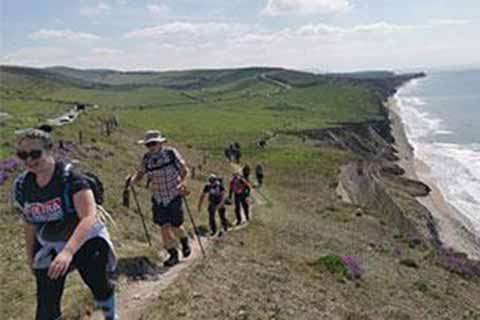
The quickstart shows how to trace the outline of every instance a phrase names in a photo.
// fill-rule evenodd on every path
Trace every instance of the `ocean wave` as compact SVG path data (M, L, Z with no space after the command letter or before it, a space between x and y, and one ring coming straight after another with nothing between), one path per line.
M398 108L409 139L416 141L432 141L434 136L438 134L452 134L453 132L449 130L444 124L442 119L436 118L426 111L424 110L420 110L421 106L426 104L420 97L412 97L396 96Z
M415 154L418 158L424 161L431 168L431 175L447 201L466 217L471 222L476 232L480 232L480 160L480 146L477 144L464 145L458 144L436 143L425 143L417 146Z
M403 122L407 136L414 149L415 157L421 160L430 167L430 177L438 187L448 203L457 209L462 215L459 219L473 232L480 232L480 143L468 144L442 143L435 140L436 135L454 134L446 126L443 120L432 115L425 106L425 100L419 97L411 96L404 96L400 94L396 96L399 114Z

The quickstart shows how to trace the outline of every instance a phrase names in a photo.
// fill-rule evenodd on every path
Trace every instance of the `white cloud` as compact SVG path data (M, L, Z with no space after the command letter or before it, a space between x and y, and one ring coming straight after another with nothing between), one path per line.
M98 48L92 48L90 52L94 55L102 56L107 57L115 56L122 53L122 51L116 49L108 48L96 47Z
M149 4L151 5L147 5L147 10L152 14L156 16L164 16L168 13L169 9L167 5L163 4Z
M69 58L73 55L69 50L65 48L53 47L26 47L28 48L23 48L11 54L4 56L1 63L8 64L21 65L38 66L57 65L62 64L69 61Z
M302 26L291 32L295 35L312 39L344 40L347 38L351 40L361 40L366 41L372 37L385 37L395 33L399 34L403 32L422 29L427 27L424 25L402 25L392 24L385 22L379 22L371 24L364 24L347 27L342 27L323 24L311 24Z
M224 23L218 23L214 22L204 23L176 22L171 22L173 23L164 24L153 27L136 30L126 33L123 37L130 38L143 38L156 39L169 36L190 37L195 37L199 36L204 37L209 37L223 35L226 33L236 32L243 27L239 25L235 25Z
M478 61L479 44L466 39L474 38L475 28L469 26L462 29L465 33L466 37L458 37L458 30L463 25L460 21L452 19L437 19L418 24L397 24L385 21L379 21L366 24L348 25L318 23L280 29L265 29L258 25L250 25L219 22L178 21L131 31L111 40L104 38L100 41L81 42L77 39L99 39L96 35L75 32L68 30L41 30L29 35L35 39L68 39L76 41L63 41L64 48L28 48L17 51L7 57L9 64L21 64L41 66L59 64L89 68L116 68L125 70L142 69L179 69L257 65L281 66L300 69L306 66L314 66L323 70L337 70L379 68L395 68L425 64L447 64L453 61ZM141 11L145 17L146 7L142 7Z
M39 40L58 40L79 41L93 41L101 39L99 36L93 34L81 32L76 32L69 30L42 29L32 33L28 36L32 39Z
M238 45L267 45L272 43L281 39L281 33L246 33L240 37L232 38L228 40L231 43Z
M111 9L110 5L104 2L100 2L95 5L96 6L92 6L82 7L80 10L80 15L89 17L93 17L102 15L110 13Z
M266 15L276 16L279 15L296 13L309 14L316 13L339 12L343 12L351 10L354 6L347 0L268 0L267 4L263 10L262 13Z
M466 19L432 19L428 20L428 22L433 25L466 25L471 23L471 21Z

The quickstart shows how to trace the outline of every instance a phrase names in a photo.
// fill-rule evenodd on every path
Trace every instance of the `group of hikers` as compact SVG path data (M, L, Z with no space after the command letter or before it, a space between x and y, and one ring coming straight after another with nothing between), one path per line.
M114 287L108 275L115 269L117 258L106 226L98 211L103 201L103 190L96 177L81 171L65 161L56 159L53 152L54 141L49 133L38 129L30 129L21 134L17 143L17 156L25 165L26 170L14 182L13 194L15 203L20 207L24 221L24 232L28 265L35 277L37 288L37 299L36 320L46 320L61 319L61 300L67 273L76 268L91 291L98 307L103 311L106 320L118 320ZM151 192L153 222L160 226L162 240L169 257L164 262L165 268L178 264L181 256L186 259L192 252L191 241L184 227L183 205L189 192L186 185L188 170L185 160L175 148L165 145L166 139L158 130L149 130L139 142L148 149L134 172L126 177L126 187L139 183L146 176L148 180L148 186ZM216 215L218 211L222 229L218 235L224 234L230 226L226 216L226 205L233 203L237 226L250 219L249 197L252 186L249 180L250 169L246 166L242 171L234 173L229 184L228 196L221 177L211 174L201 193L197 210L201 211L204 200L208 195L209 226L211 235L217 235ZM263 185L263 167L257 164L256 173L258 185Z

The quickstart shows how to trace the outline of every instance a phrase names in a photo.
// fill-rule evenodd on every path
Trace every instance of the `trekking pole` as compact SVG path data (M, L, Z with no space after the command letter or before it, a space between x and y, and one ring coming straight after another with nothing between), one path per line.
M143 216L139 202L137 196L136 191L133 185L131 185L132 192L137 208L138 214L140 215L142 222L142 223L149 246L152 246L150 238L146 224Z
M197 227L192 215L189 207L188 202L185 195L181 196L183 197L184 203L187 210L188 215L191 221L192 225L194 229L194 232L198 241L203 257L206 258L206 254L200 238L199 236Z

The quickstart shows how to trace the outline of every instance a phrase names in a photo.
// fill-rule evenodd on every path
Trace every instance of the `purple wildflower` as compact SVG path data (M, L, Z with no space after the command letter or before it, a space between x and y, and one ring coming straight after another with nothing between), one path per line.
M351 256L343 256L342 255L341 260L344 265L348 270L348 274L350 279L357 279L361 277L361 276L364 272L364 270L361 265L361 261L359 257Z
M438 259L440 265L451 272L456 273L463 276L480 276L480 262L469 259L465 254L458 253L452 250L442 250L439 255Z

